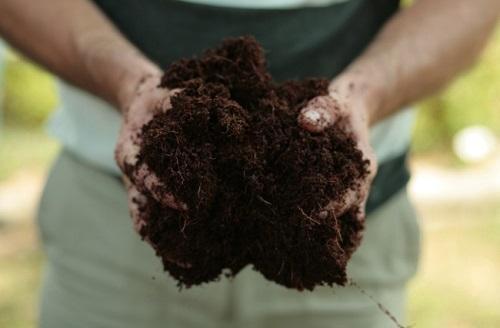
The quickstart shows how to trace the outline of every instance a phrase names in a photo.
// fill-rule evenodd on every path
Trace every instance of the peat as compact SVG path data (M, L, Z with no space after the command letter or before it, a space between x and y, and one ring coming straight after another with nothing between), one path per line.
M323 133L311 133L298 126L297 117L302 107L313 97L327 94L328 80L312 79L275 83L267 71L263 50L253 37L225 39L218 48L207 50L198 58L182 59L170 65L165 72L160 87L183 90L172 98L172 110L158 114L142 129L143 143L137 165L145 163L157 174L169 192L188 206L188 211L179 211L163 207L148 195L148 205L141 209L148 221L139 233L151 243L166 269L181 285L186 287L216 280L223 274L233 277L246 265L251 265L268 279L290 288L313 290L316 285L346 284L346 264L360 242L364 219L359 217L357 207L350 208L341 217L318 215L331 199L339 199L361 179L368 174L368 163L356 147L352 137L338 123Z

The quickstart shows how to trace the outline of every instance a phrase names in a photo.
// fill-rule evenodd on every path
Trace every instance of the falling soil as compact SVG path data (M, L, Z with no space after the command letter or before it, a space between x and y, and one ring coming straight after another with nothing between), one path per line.
M316 285L346 284L346 264L360 242L364 219L358 217L359 207L352 207L339 217L323 210L330 200L340 199L368 173L368 165L352 138L339 123L322 133L311 133L298 126L297 117L302 107L312 98L327 94L328 80L313 79L275 83L267 71L262 49L253 37L225 39L219 48L208 50L199 58L178 60L167 68L160 87L183 90L172 98L172 109L155 117L142 131L144 141L137 165L146 163L165 185L165 190L187 205L188 211L179 211L164 207L148 195L148 205L141 209L147 220L140 232L143 238L147 238L163 261L165 270L186 287L216 280L222 275L233 276L249 264L268 279L290 288L313 290Z

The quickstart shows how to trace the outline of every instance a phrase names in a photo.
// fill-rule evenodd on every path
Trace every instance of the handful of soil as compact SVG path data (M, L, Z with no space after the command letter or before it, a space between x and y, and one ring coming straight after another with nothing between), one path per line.
M275 83L267 71L262 48L252 36L224 40L219 48L208 50L199 58L178 60L167 68L160 87L183 89L172 98L172 109L155 117L142 131L144 143L136 165L147 164L177 199L187 205L187 211L179 211L164 207L148 195L148 205L141 209L148 219L140 232L143 238L147 238L163 261L164 268L185 287L219 279L220 275L233 276L249 263L268 279L290 288L313 290L316 285L346 284L346 263L360 242L364 222L358 218L359 207L351 207L340 218L323 210L330 200L341 199L360 179L368 174L368 165L351 136L337 124L323 133L313 134L298 126L297 118L301 108L312 98L327 94L328 80L313 79Z

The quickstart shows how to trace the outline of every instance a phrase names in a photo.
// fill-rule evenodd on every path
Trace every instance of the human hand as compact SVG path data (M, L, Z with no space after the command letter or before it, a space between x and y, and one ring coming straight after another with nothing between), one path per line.
M352 134L358 148L362 151L364 159L369 160L369 174L356 183L357 188L348 190L343 199L332 200L320 215L328 216L328 212L332 212L336 217L340 216L353 206L358 206L360 210L358 214L360 218L365 216L365 207L369 192L370 187L377 170L377 162L369 138L369 130L370 122L367 99L363 97L363 92L359 92L354 82L341 80L333 82L330 86L328 95L323 96L319 96L310 100L300 113L298 120L300 125L304 128L314 133L318 133L336 124L346 132Z
M124 178L129 198L129 206L135 228L138 232L146 221L141 215L140 207L144 205L147 200L146 195L150 195L163 205L176 209L185 210L187 205L177 201L154 173L148 168L147 164L136 165L142 144L141 133L142 128L149 122L158 111L168 111L171 107L170 99L179 90L170 90L158 87L160 83L161 73L146 75L122 97L121 106L123 114L123 121L115 152L115 158L118 165L124 174Z

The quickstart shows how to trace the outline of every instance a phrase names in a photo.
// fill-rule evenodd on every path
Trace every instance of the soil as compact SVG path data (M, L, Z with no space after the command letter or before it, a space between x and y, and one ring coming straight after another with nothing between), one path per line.
M177 199L187 204L188 210L179 211L163 207L150 196L147 207L141 209L147 218L147 223L140 232L143 238L147 238L163 261L164 267L182 286L188 287L219 279L221 275L234 276L245 266L250 265L268 279L290 288L311 290L318 285L347 284L346 264L360 242L364 219L358 216L359 208L353 207L340 217L322 211L331 199L339 199L361 179L368 174L368 163L356 147L352 137L339 123L322 133L310 133L297 125L297 115L310 98L327 94L328 81L324 79L308 79L277 84L267 71L263 50L253 37L225 39L218 48L207 50L201 57L180 60L167 67L160 87L183 90L172 98L172 109L155 117L142 131L144 141L137 165L147 163Z

